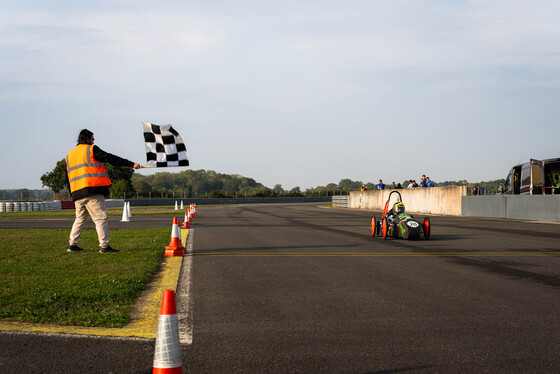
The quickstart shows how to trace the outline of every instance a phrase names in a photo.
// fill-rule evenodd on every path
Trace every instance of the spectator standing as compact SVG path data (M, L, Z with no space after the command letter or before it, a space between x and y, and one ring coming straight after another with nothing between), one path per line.
M93 133L84 128L79 134L77 146L69 152L66 158L67 180L71 197L75 204L75 220L70 234L68 252L83 252L84 250L77 245L88 214L93 218L98 236L101 253L119 252L109 246L108 215L106 207L105 198L109 193L111 182L108 177L104 162L107 162L114 166L129 167L140 169L141 165L103 151L98 147L93 145L94 139Z
M432 182L428 176L426 179L426 187L433 187L435 186L433 180Z
M413 182L412 180L409 180L409 182L407 186L407 189L412 189L414 187Z
M424 175L422 175L420 183L420 187L424 187L423 188L427 187L426 176Z
M386 187L385 186L380 178L379 183L377 186L377 190L382 190Z
M361 189L361 191L367 191L367 186L364 184L362 184Z
M413 181L413 188L418 188L419 187L418 183L414 180Z
M393 180L391 187L391 189L396 189L397 187L394 181Z

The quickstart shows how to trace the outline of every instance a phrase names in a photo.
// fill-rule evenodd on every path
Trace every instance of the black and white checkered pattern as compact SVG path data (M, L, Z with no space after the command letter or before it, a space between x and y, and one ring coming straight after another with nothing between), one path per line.
M160 126L143 122L143 127L146 150L147 162L146 166L156 167L189 166L189 163L186 148L180 135L173 129L171 125L164 125Z

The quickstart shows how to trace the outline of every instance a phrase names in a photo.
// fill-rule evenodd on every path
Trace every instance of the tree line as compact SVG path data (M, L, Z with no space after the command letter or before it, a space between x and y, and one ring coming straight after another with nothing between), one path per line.
M54 195L53 190L37 189L32 189L23 188L19 189L0 189L0 200L45 200L52 199Z
M190 198L211 197L215 198L234 197L288 197L311 196L331 196L361 189L364 184L369 190L376 189L377 185L370 182L354 181L350 179L343 179L338 182L310 188L303 190L298 186L288 190L284 189L280 183L271 188L267 187L251 178L235 174L224 174L211 170L185 170L178 172L160 172L149 175L142 175L129 168L119 168L106 164L107 172L112 184L110 188L110 197L115 198ZM58 198L68 198L69 194L66 182L66 169L64 159L58 162L53 170L42 175L40 179L44 187L50 188ZM436 186L461 185L483 187L490 193L497 193L499 185L504 183L503 179L494 181L475 183L470 183L465 180L436 183ZM404 181L401 186L405 189L409 181Z

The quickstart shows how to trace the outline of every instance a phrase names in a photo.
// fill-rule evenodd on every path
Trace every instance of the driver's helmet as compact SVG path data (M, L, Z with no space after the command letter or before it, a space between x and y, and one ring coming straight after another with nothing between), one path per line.
M401 202L396 202L393 206L393 212L398 215L405 212L405 207L403 203Z

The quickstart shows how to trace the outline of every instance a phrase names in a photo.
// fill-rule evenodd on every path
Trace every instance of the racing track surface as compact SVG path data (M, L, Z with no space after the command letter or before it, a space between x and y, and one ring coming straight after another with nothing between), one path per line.
M560 225L506 220L432 216L432 236L430 240L407 241L372 238L369 229L370 212L322 208L313 204L200 207L193 223L192 289L193 344L182 346L184 372L228 373L232 372L377 373L530 373L554 373L560 371ZM41 335L0 332L0 373L75 373L151 373L154 341ZM133 216L134 226L153 225L169 226L169 217ZM110 229L126 227L113 216ZM41 226L41 220L24 220L20 224ZM0 227L7 227L20 220L0 220ZM185 286L186 279L182 279L178 289Z

